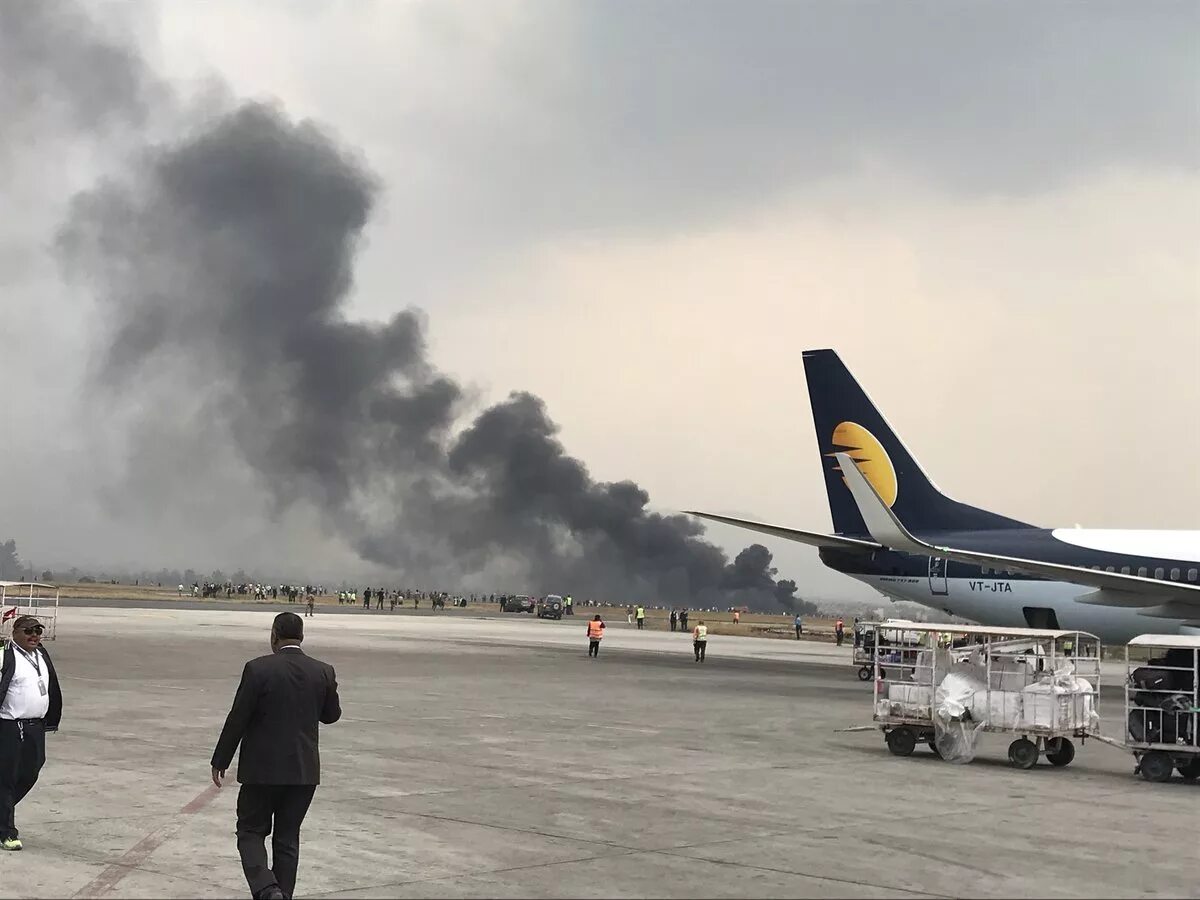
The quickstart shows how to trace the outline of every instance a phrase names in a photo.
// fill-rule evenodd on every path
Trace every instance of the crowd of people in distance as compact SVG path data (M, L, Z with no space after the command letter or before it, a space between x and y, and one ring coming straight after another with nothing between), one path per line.
M462 608L472 604L504 604L506 600L519 596L510 593L466 594L424 589L375 587L329 589L322 585L264 584L250 581L237 583L230 581L221 582L195 582L188 588L183 584L178 584L178 595L207 598L224 597L228 599L244 597L260 600L277 600L282 598L289 603L306 603L306 616L313 616L317 598L336 596L339 605L357 606L365 610L391 610L411 604L412 608L419 610L424 602L433 610L445 609L447 605ZM647 609L669 610L667 621L671 632L695 633L696 628L689 629L689 617L692 613L717 612L717 607L690 610L686 607L629 604L626 610L627 622L641 629L645 627ZM740 622L741 614L748 611L746 607L729 607L735 625ZM802 618L798 613L794 618L796 638L800 639L803 632ZM844 625L839 617L835 632L838 644L843 643ZM705 637L697 642L697 661L703 661ZM607 605L596 600L579 600L577 605L595 607ZM569 601L564 611L568 615L574 614ZM589 630L600 619L588 621ZM595 656L598 646L588 653Z
M336 596L340 605L361 605L364 610L403 607L409 602L417 609L424 601L433 609L444 609L447 605L464 608L469 604L485 603L496 604L520 595L505 592L486 594L473 593L467 594L444 591L404 588L367 587L362 589L345 587L335 590L322 585L268 584L249 581L227 582L197 581L188 586L181 583L176 587L178 595L205 599L220 598L230 599L243 597L258 600L277 600L281 598L290 603L304 602L310 598ZM671 630L687 631L689 612L719 612L719 607L702 607L692 610L680 607L631 603L627 609L628 623L634 624L637 611L641 609L644 620L645 610L669 610ZM578 606L598 607L612 605L594 599L575 600ZM748 611L745 607L730 607L724 611L733 612L735 625L739 622L742 613Z
M339 605L357 605L361 596L363 609L371 609L373 600L375 609L382 610L386 602L392 611L411 599L414 608L419 608L424 599L432 609L444 609L448 604L455 607L467 607L467 597L443 591L430 591L407 589L391 589L366 587L361 592L356 589L340 589L337 594ZM471 594L471 601L476 603L476 595Z
M179 597L189 593L191 597L214 598L224 595L227 600L237 596L253 597L258 600L271 599L276 601L281 595L290 602L296 602L300 597L324 595L327 591L324 587L312 585L292 585L286 584L274 585L249 582L239 583L228 581L221 583L207 581L203 583L195 582L187 589L181 582L177 589Z

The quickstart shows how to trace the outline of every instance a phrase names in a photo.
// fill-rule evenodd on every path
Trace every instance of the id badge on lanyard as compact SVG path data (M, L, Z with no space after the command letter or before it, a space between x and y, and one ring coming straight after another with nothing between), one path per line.
M40 661L38 660L36 651L32 656L21 649L22 655L26 658L35 669L38 676L37 683L40 696L45 697L47 694L47 688L44 677L42 677Z

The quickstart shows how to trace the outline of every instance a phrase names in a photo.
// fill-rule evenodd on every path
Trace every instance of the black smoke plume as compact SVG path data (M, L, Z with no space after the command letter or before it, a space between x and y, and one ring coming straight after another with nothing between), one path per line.
M352 293L355 255L381 186L364 162L312 122L295 122L278 106L246 102L209 115L189 133L166 144L148 145L125 173L75 198L57 246L74 278L97 296L106 331L91 394L98 408L136 408L146 422L196 409L195 438L231 448L265 490L276 518L305 503L364 559L396 570L408 585L565 592L604 600L794 608L795 583L776 580L769 550L751 545L731 564L692 518L651 512L647 493L633 482L599 483L564 448L541 399L517 392L461 427L469 405L461 386L429 362L421 313L407 308L383 324L351 321L344 310ZM149 427L136 455L143 460L172 452L155 444ZM139 489L135 467L128 488Z

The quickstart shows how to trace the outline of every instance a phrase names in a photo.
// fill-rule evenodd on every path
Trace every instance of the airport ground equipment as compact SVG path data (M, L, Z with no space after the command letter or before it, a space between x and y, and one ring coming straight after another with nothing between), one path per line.
M922 647L923 635L919 632L909 631L901 626L910 624L904 620L887 619L881 622L856 622L854 626L853 662L856 667L859 680L866 682L874 676L877 651L883 664L879 670L879 677L887 679L890 665L892 678L904 674L901 666L904 648Z
M903 630L919 635L919 642L898 649L902 678L883 678L880 670L889 665L878 652L874 659L873 726L882 731L891 754L908 757L920 742L941 758L954 762L970 762L980 732L1012 735L1008 756L1012 766L1029 770L1043 756L1055 767L1067 766L1075 756L1074 737L1082 741L1097 732L1101 642L1095 635L1076 631L907 623ZM875 624L877 647L887 625Z
M43 640L55 640L57 619L59 607L59 589L55 585L31 582L0 581L0 646L6 644L11 638L13 622L21 615L34 615L44 624Z
M1124 735L1121 740L1103 739L1132 753L1135 759L1135 773L1152 782L1167 782L1176 770L1185 780L1193 781L1200 776L1200 636L1145 634L1130 639L1125 649L1126 666Z

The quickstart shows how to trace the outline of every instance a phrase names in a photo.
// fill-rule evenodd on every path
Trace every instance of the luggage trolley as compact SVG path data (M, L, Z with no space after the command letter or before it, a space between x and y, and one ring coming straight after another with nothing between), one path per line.
M45 629L44 640L55 640L59 602L59 589L56 585L28 582L0 581L0 646L5 645L11 638L12 624L18 616L27 614L36 616L43 624Z
M903 628L920 636L920 642L898 649L903 678L884 680L878 653L874 662L874 727L882 731L891 754L910 756L918 743L926 743L938 757L949 753L961 761L972 757L974 736L979 732L1014 734L1007 755L1016 768L1031 769L1043 754L1054 767L1068 766L1076 753L1071 738L1085 739L1097 731L1101 641L1095 635L1074 631L908 623ZM970 732L970 755L955 735Z
M903 674L904 649L923 646L920 633L910 631L905 627L911 623L904 620L887 619L882 622L856 622L854 628L853 662L856 667L859 680L868 681L875 675L876 650L882 662L893 666L893 676ZM879 668L878 677L887 679L888 668Z
M1152 782L1167 782L1175 769L1187 781L1200 778L1200 646L1200 636L1184 635L1144 634L1133 638L1126 646L1125 731L1123 746L1134 755L1136 762L1135 773ZM1131 660L1130 648L1149 651L1149 661Z

